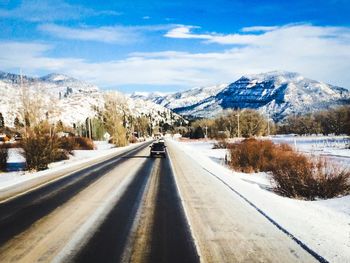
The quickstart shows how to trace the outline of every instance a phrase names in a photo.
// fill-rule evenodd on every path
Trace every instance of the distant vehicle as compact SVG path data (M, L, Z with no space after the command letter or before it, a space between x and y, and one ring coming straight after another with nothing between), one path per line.
M163 156L161 157L166 158L166 145L165 147L164 142L155 142L157 143L153 143L150 147L150 157Z
M17 141L18 141L22 140L22 136L20 134L16 134L14 137L14 140Z

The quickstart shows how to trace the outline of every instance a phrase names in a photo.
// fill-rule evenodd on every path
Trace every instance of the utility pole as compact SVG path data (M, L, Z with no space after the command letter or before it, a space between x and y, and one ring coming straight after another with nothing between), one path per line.
M237 136L239 139L240 135L240 113L238 110L237 117Z
M269 120L270 120L269 112L267 112L267 117L268 115L267 120L267 134L269 138L270 136L270 124Z
M21 98L23 105L21 106L25 106L24 107L26 112L27 109L27 105L24 105L24 101L23 101L25 97L23 83L22 69L20 67L20 87L21 97L23 98ZM25 124L25 137L28 137L28 128L26 124L26 122ZM27 112L26 113L25 111L23 116L24 118L24 123L25 121Z
M88 119L89 129L89 137L91 141L92 138L92 129L91 118Z

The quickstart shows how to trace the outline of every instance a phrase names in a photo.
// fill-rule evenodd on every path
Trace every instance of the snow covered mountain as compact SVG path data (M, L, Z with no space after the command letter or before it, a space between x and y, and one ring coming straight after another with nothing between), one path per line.
M2 72L0 72L0 111L3 115L7 126L13 126L15 117L19 115L19 110L22 104L22 98L27 97L31 98L35 97L40 104L40 108L37 113L42 116L49 115L50 121L55 122L62 120L65 124L70 125L77 123L84 122L86 118L95 116L98 108L101 109L104 105L104 92L94 85L84 82L62 74L52 74L39 78L24 76ZM127 97L122 94L119 94L127 105L131 114L135 116L150 115L156 123L163 122L171 122L175 120L182 119L178 114L173 114L171 110L150 101L144 101L138 98L133 99Z
M199 89L195 89L166 96L162 98L157 98L156 102L164 106L172 109L176 112L184 116L206 117L218 115L223 109L240 109L249 108L256 109L265 114L269 114L276 122L282 120L287 116L293 114L302 114L314 111L345 104L350 104L350 94L349 90L320 82L306 78L297 73L278 71L273 72L244 76L227 86L223 85L217 86L217 89L213 89L211 94L207 91L212 89L209 87L204 89L206 93Z
M140 98L144 100L151 101L158 104L170 109L176 109L191 106L200 102L205 99L209 97L214 96L227 87L227 84L222 84L218 85L205 87L199 87L184 91L170 94L163 94L158 92L150 93L142 93L136 92L130 95L131 98Z

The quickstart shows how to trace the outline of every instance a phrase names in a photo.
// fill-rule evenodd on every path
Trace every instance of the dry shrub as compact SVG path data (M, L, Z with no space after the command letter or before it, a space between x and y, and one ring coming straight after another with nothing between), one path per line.
M68 154L72 154L73 152L73 150L94 150L94 144L92 140L88 138L84 137L60 137L59 140L60 149L61 149L68 153Z
M236 170L247 172L270 171L272 174L275 190L282 195L289 197L302 198L313 200L316 198L329 198L350 193L350 172L329 163L324 159L312 159L307 156L294 151L289 145L276 145L269 141L258 141L254 139L248 139L236 144L232 145L231 150L231 160L230 165Z
M0 144L0 171L5 171L6 169L8 157L8 146L7 148L6 144Z
M129 143L136 143L137 142L137 138L135 136L131 136L129 139Z
M69 154L72 154L75 149L77 148L77 144L75 140L75 137L63 137L59 138L59 144L61 149L65 151Z
M75 148L73 149L80 150L94 150L95 147L94 146L93 140L90 139L85 137L73 137L74 139L75 144Z
M274 144L270 141L259 141L255 139L251 138L250 139L246 139L239 143L231 144L230 147L231 159L230 164L234 170L238 170L244 172L253 172L268 171L271 169L271 165L273 161L275 148Z
M276 191L285 196L299 198L305 198L313 201L316 198L330 198L350 193L350 172L335 165L330 164L324 159L311 159L306 156L292 151L287 152L282 152L276 156L272 171L272 177L275 183L275 187Z
M44 135L33 135L23 139L22 142L23 153L22 153L26 160L26 165L28 170L38 170L36 171L44 170L48 168L48 164L54 161L62 160L63 159L67 159L67 157L59 148L59 143L57 138Z

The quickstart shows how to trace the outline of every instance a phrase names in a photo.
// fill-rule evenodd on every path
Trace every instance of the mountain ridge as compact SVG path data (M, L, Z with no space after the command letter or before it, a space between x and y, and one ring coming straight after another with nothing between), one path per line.
M85 122L86 117L93 117L98 115L98 109L104 108L104 96L107 91L102 91L96 86L66 75L54 73L41 77L30 77L25 75L21 76L17 74L8 73L0 71L0 112L4 115L6 126L13 127L15 117L20 117L19 110L21 106L21 90L24 86L28 97L36 96L42 103L39 115L43 116L49 113L51 122L63 121L66 125L71 125ZM151 116L155 126L158 123L171 122L175 120L184 120L180 116L174 113L170 110L162 106L152 102L129 98L116 91L112 91L117 95L123 97L122 99L127 105L129 112L134 116Z
M208 93L206 97L199 100L198 97L194 99L186 96L197 90L197 88L182 92L176 96L181 97L189 102L193 99L194 103L183 104L175 107L163 102L170 96L156 99L163 105L170 108L180 115L195 117L213 117L219 114L224 110L229 109L243 109L247 108L259 110L263 114L271 116L276 121L282 121L288 116L308 113L317 110L321 110L345 104L350 104L350 94L349 90L344 88L335 86L307 78L296 72L280 71L273 71L265 73L244 75L237 80L226 86L224 84L216 86L221 88L214 89L212 93Z

